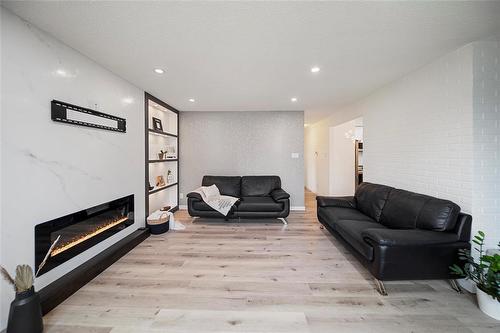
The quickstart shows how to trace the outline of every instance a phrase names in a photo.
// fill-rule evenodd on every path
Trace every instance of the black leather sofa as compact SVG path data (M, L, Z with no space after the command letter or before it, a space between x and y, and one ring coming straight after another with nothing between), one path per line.
M354 197L335 197L317 196L317 215L320 222L335 236L340 239L351 248L353 254L364 264L374 277L377 289L381 294L387 295L382 281L396 280L449 279L454 290L461 291L450 273L449 266L457 262L457 249L470 248L471 216L460 212L460 207L453 202L382 185L367 183L362 183L357 187Z
M217 186L221 194L236 197L240 199L232 208L228 215L224 216L207 205L196 192L191 192L187 194L188 202L188 211L191 216L196 217L206 217L223 218L227 220L231 218L275 218L279 219L286 224L285 218L289 215L290 207L290 195L281 188L281 180L279 176L204 176L202 180L202 186L210 186L214 184Z

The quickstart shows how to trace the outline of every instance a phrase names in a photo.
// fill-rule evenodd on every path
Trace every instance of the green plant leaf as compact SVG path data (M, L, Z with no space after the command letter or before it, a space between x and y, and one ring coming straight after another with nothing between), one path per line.
M455 265L449 267L452 272L452 273L462 276L466 275L465 274L462 268L455 264Z

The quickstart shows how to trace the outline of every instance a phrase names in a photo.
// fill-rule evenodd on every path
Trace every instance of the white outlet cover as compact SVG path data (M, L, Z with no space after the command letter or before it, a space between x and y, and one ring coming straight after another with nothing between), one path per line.
M179 198L182 199L183 199L184 195L183 193L179 193Z
M291 158L297 159L298 157L299 159L299 153L291 153Z

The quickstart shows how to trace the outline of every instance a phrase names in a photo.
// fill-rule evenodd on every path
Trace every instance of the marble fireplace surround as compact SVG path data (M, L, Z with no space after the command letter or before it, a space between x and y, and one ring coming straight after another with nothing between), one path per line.
M35 286L40 290L133 233L144 224L144 159L144 92L91 60L0 6L1 16L2 64L1 83L1 209L0 232L0 262L12 272L17 264L35 265L34 228L38 224L118 198L135 194L135 220L133 225L117 233L36 279ZM119 133L58 123L51 120L50 107L54 99L94 109L127 119L127 133ZM0 331L6 327L9 304L14 296L12 289L2 280L0 284Z

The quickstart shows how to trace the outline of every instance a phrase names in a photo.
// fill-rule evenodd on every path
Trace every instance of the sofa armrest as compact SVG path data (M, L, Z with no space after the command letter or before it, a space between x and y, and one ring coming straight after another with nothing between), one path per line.
M459 215L456 223L454 232L457 234L461 241L468 242L470 241L471 235L471 230L472 216L468 214L463 213L459 213Z
M410 229L412 230L404 229L393 229L369 228L362 231L361 234L364 240L372 245L391 246L421 246L443 244L461 242L457 234L450 232Z
M204 201L203 200L200 194L196 192L189 192L187 195L188 198L196 199L200 201Z
M356 204L355 200L353 196L337 197L317 196L316 198L318 207L330 207L351 208L356 208Z
M277 190L273 190L270 194L272 198L276 201L282 200L284 199L288 199L290 196L287 192L282 189L275 189Z

